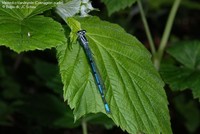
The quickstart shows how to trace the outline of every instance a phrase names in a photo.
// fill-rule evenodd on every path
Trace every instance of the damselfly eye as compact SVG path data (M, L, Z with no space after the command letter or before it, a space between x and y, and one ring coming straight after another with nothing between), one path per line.
M86 34L86 30L82 30L83 34Z

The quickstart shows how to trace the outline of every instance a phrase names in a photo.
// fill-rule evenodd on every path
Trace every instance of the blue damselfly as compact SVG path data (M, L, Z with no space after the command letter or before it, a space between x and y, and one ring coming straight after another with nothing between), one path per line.
M105 109L107 113L110 113L110 109L108 104L105 98L104 91L104 86L101 79L100 75L99 75L97 67L94 60L90 49L88 43L88 41L85 35L86 33L86 31L85 30L81 30L77 32L78 38L78 40L80 44L83 48L86 55L88 61L90 65L93 76L96 84L99 91L104 104Z

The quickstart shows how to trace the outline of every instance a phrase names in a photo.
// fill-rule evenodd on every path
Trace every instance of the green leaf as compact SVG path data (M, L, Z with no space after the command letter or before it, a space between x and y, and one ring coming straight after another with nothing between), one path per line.
M187 96L182 94L178 96L174 99L174 102L176 109L182 117L181 118L182 121L184 118L184 124L190 133L195 133L195 131L199 128L200 124L200 112L198 106L199 108L199 104L196 101L192 100L185 99L189 97Z
M96 63L106 88L105 93L106 99L111 109L111 114L107 114L118 126L130 133L135 133L140 132L158 134L161 132L165 134L170 134L171 132L168 109L167 106L168 102L163 87L164 84L161 79L158 73L151 62L151 57L149 53L139 41L134 36L127 34L120 26L104 21L102 21L95 17L89 18L81 18L76 20L80 22L82 28L87 31L86 35ZM96 113L100 112L105 113L104 105L96 86L89 65L82 47L77 42L72 45L72 49L68 49L70 44L62 45L57 48L61 76L64 84L64 99L67 100L70 107L74 109L74 115L76 120L82 116L89 113Z
M22 95L20 91L20 87L21 88L19 84L19 83L16 82L12 77L8 76L6 77L5 77L1 80L0 84L1 84L2 89L4 89L2 92L3 97L7 99L13 99L20 98Z
M165 82L170 85L171 89L175 91L180 90L184 90L189 88L192 89L192 92L194 96L194 98L199 98L200 100L200 42L198 41L188 41L184 42L181 42L176 44L168 49L168 53L178 61L180 65L178 66L177 66L174 64L163 65L161 69L161 74Z
M31 13L29 16L32 16L43 13L43 12L53 8L54 7L55 7L59 6L63 4L64 3L60 1L62 0L47 0L49 1L41 0L37 0L36 2L35 0L36 6L36 7ZM37 3L41 1L41 2L43 3L39 4ZM34 2L32 0L29 1ZM30 9L27 10L30 11Z
M38 59L38 61L37 59L34 65L34 68L36 72L36 74L40 76L43 80L50 81L55 77L56 77L57 74L58 76L59 71L57 66L54 64L43 61Z
M9 9L0 7L0 45L2 45L6 46L15 51L19 53L19 52L38 49L39 50L43 50L47 48L55 47L56 46L64 43L65 42L65 38L63 29L61 25L50 18L41 16L29 16L31 13L35 14L45 10L43 9L36 11L35 9L34 12L23 13L23 10L15 9Z
M186 42L182 42L178 43L172 47L168 49L168 53L172 56L179 62L185 66L186 68L193 69L200 69L200 42L198 41L194 41L192 42L188 41Z
M130 7L134 2L135 4L136 0L102 0L102 3L103 1L106 5L108 10L108 14L110 15L115 12L125 8L128 7Z
M75 42L77 38L76 33L77 31L81 30L81 28L80 23L76 20L72 18L68 18L67 20L67 24L70 25L71 29L70 37L70 41L71 43Z
M12 16L15 16L15 18L21 19L21 20L25 18L33 16L39 14L43 13L43 12L52 8L62 3L59 3L60 0L49 0L47 1L43 0L39 0L35 1L29 0L24 1L20 0L6 1L7 0L0 2L1 11L2 9L4 10Z

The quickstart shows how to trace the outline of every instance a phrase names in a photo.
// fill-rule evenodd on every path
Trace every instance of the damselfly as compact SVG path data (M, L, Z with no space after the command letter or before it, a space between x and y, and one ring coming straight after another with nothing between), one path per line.
M81 30L77 32L78 38L78 40L80 44L83 48L85 52L87 58L91 68L94 79L96 84L99 91L104 104L105 109L107 113L110 113L110 109L108 104L105 98L104 91L104 87L102 81L98 72L98 70L94 60L90 49L88 43L88 41L85 35L86 33L86 31L85 30Z

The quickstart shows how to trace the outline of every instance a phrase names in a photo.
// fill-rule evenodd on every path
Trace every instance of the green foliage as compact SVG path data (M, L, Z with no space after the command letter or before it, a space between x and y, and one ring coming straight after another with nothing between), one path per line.
M149 0L148 3L152 9L158 9L162 7L163 5L167 5L172 4L174 0Z
M175 91L180 90L184 90L189 88L191 89L194 96L194 98L199 98L200 100L200 42L198 41L188 41L184 42L181 42L174 45L168 49L168 53L177 60L177 61L180 65L178 66L174 63L170 63L166 65L161 68L161 74L165 82L170 85L171 89Z
M38 7L34 9L25 8L19 9L15 9L3 8L4 4L0 3L0 35L0 45L2 45L6 46L15 51L19 53L19 52L38 49L38 50L42 50L56 46L64 43L65 41L64 33L61 25L50 18L42 16L35 16L38 14L43 12L48 9L52 8L52 5L46 5L48 6L40 5L35 5ZM21 6L23 5L19 5L17 6Z
M66 108L66 104L64 104L62 100L58 100L58 98L52 95L48 94L43 94L40 96L32 96L27 98L30 100L26 100L26 105L23 107L29 107L31 108L27 108L32 110L34 114L33 118L39 118L40 122L47 125L46 122L46 118L51 115L47 115L41 117L43 117L42 119L39 114L38 116L38 109L42 109L39 113L41 113L45 114L45 112L49 111L49 105L51 109L51 110L55 115L51 122L52 122L51 126L58 128L75 128L80 126L82 121L82 119L78 120L79 121L74 122L74 116L72 110L67 106ZM63 86L61 80L59 76L58 66L41 60L36 60L34 67L36 73L40 78L42 78L37 81L32 78L35 82L39 83L39 82L43 84L49 88L52 89L53 92L58 94L58 95L62 96L62 90L61 90ZM110 128L114 126L114 122L105 115L98 113L100 114L91 114L87 116L84 116L84 120L90 124L96 124L104 126L107 128ZM41 106L37 106L37 104L44 100L48 100L48 102L44 101L45 102L43 103L48 103L50 104L45 104ZM27 112L26 114L30 113L31 111L24 110ZM57 107L57 104L59 108L54 108L52 107ZM35 102L34 99L38 99ZM34 109L37 109L37 111L33 110ZM28 105L27 104L31 104L31 105L32 106ZM36 106L39 108L35 108ZM56 111L53 110L56 109ZM32 118L32 117L28 117L31 118ZM48 126L50 125L49 123Z
M63 102L61 89L62 89L62 84L59 78L56 80L52 80L53 78L56 79L54 75L58 75L58 68L56 65L45 62L37 59L35 64L33 63L36 74L36 76L29 76L30 81L34 85L39 85L43 88L38 88L43 92L35 93L35 90L30 95L21 90L23 89L25 84L21 85L12 77L7 74L1 77L0 86L1 91L0 94L0 125L7 126L12 126L15 122L20 121L15 117L14 119L13 114L17 114L21 115L21 123L23 122L27 130L30 131L33 122L37 126L39 130L43 127L56 128L70 128L71 126L75 127L80 126L80 122L78 125L74 124L73 114L70 108ZM53 89L54 94L48 93L41 89L45 88L46 90L49 86L51 89L53 84L55 88L56 87L61 87ZM34 80L33 78L39 79L38 81ZM51 82L51 86L46 85ZM34 128L32 134L36 131ZM59 122L62 118L63 122ZM40 80L40 75L42 77ZM26 92L28 90L26 87ZM20 78L22 77L17 77ZM31 87L34 88L36 87Z
M40 60L36 60L36 64L35 62L34 67L36 73L41 79L38 80L38 77L35 77L35 79L32 75L32 79L34 79L34 81L41 81L42 79L42 84L46 84L44 85L51 89L52 89L52 91L59 94L60 95L62 95L63 94L62 89L63 85L61 81L61 79L59 73L59 69L57 65L55 64L48 63Z
M169 134L172 133L170 127L166 96L163 87L163 83L151 61L151 57L149 53L136 38L126 33L122 28L117 25L102 21L95 17L89 17L87 18L77 18L77 21L81 24L81 28L87 30L87 37L96 62L105 85L106 89L106 98L111 108L111 114L107 114L112 120L124 130L128 131L130 133L136 133L141 132L159 134L160 132ZM72 45L72 49L68 49L70 44L62 45L57 48L60 69L62 80L64 84L64 99L68 101L70 107L74 109L74 113L76 121L82 116L89 113L105 112L103 103L97 89L89 66L83 50L77 42Z
M150 6L150 8L155 9L162 9L162 7L168 5L168 6L173 4L174 0L149 0L148 3ZM182 0L181 5L184 7L191 9L200 9L200 4L197 2L189 0Z
M110 15L115 12L120 10L121 9L125 9L123 8L130 7L134 2L135 4L136 0L102 0L100 1L104 2L107 7L108 13Z
M185 7L189 9L194 9L199 10L200 8L200 3L196 1L197 2L189 0L185 0L182 2L182 6Z
M171 134L170 122L166 95L163 89L164 84L151 62L156 56L151 57L149 53L137 39L123 30L120 26L101 20L96 17L86 17L91 10L95 10L90 4L89 0L63 0L66 2L62 5L50 4L32 4L37 8L26 8L12 9L6 8L0 1L0 45L8 47L18 53L25 51L36 50L43 50L56 47L59 66L55 63L56 56L52 63L46 62L38 57L27 56L31 53L23 53L21 57L15 53L10 54L5 47L0 50L0 126L15 126L16 123L23 124L24 129L31 134L34 133L49 133L41 131L45 128L56 129L77 128L86 123L88 125L92 124L104 126L109 129L116 125L129 133L166 134ZM194 97L200 99L200 41L190 41L176 44L167 50L172 60L167 64L165 59L160 72L164 80L170 87L174 91L182 91L186 89L191 89ZM184 96L180 95L174 99L169 97L172 106L178 112L185 127L190 133L195 133L200 125L199 115L200 116L199 104L194 100L189 100L187 95ZM84 52L77 40L77 31L81 29L85 29L87 38L96 63L105 86L105 93L106 99L111 109L111 114L106 114L102 100L96 86L87 60ZM109 16L110 14L130 6L137 0L101 0L107 7ZM180 0L149 0L144 7L153 9L159 12L162 7L168 7L175 3L174 9L172 15L175 16ZM138 8L137 7L129 11L113 15L114 20L107 18L107 20L115 21L117 16L121 22L127 22L132 21L132 16ZM199 3L189 0L182 0L181 5L190 9L200 9ZM169 33L172 25L168 25L167 30L163 33ZM102 18L106 19L107 16L100 12ZM123 20L124 16L129 16L128 21ZM20 4L11 4L13 6L23 6ZM53 49L50 53L55 56L55 52ZM161 44L162 52L166 49ZM53 59L44 56L48 61ZM171 17L170 24L175 20ZM137 34L137 28L130 24L135 29ZM149 16L150 21L154 15ZM54 1L50 0L50 2L57 2L61 0ZM139 25L140 21L134 20ZM26 2L32 2L32 0L26 0ZM67 102L63 102L63 96ZM165 38L167 44L168 37ZM22 0L13 0L20 2ZM64 20L62 22L59 16ZM37 0L41 2L44 0Z
M190 133L195 133L195 131L199 128L200 124L200 112L198 108L198 103L193 100L188 100L186 96L187 95L180 95L178 96L174 99L175 107L179 113L182 117L182 118L185 122L184 124Z
M0 80L1 78L0 85L0 90L1 88L0 97L0 125L7 126L12 126L14 124L11 115L15 113L17 111L17 107L21 105L22 103L23 102L18 99L23 96L22 95L20 89L21 89L19 83L16 82L13 78L14 77L8 76L10 75L6 73L6 67L2 75L0 75ZM0 66L0 69L5 68L2 66ZM9 100L10 101L5 101L5 100Z
M59 0L48 0L48 2L52 2L52 4L47 4L43 3L46 1L42 0L38 0L35 2L31 0L22 1L20 0L14 0L12 1L7 0L0 2L1 11L7 11L7 13L11 16L21 20L26 19L24 18L35 16L35 15L43 13L43 12L52 8L58 5L54 3L61 1ZM26 2L23 4L21 3Z
M24 101L25 102L20 108L20 112L24 114L22 115L25 115L25 117L30 119L31 120L36 120L37 123L43 126L52 126L55 121L59 118L63 117L66 111L67 111L65 106L62 101L61 101L56 97L54 95L48 94L40 94L36 95L32 95L26 97ZM39 104L41 105L38 105Z

